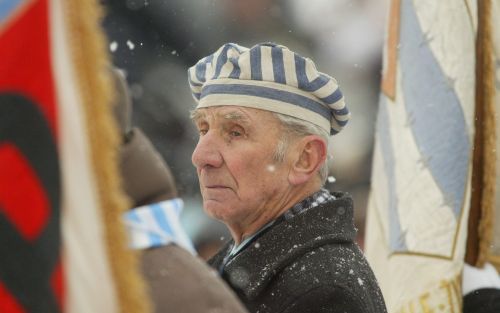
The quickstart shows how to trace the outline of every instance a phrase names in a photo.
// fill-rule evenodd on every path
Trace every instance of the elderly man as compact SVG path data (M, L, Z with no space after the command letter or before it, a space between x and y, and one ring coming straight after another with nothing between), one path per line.
M350 118L336 81L327 75L317 71L313 62L280 45L267 43L257 45L249 49L235 44L226 44L213 54L200 60L188 73L191 90L198 104L191 116L201 136L191 158L198 174L204 209L209 215L224 222L230 230L233 240L226 244L209 262L236 292L250 312L386 312L384 301L372 272L354 240L356 231L353 225L352 201L347 194L338 192L331 194L322 187L327 177L327 154L328 136L339 132Z

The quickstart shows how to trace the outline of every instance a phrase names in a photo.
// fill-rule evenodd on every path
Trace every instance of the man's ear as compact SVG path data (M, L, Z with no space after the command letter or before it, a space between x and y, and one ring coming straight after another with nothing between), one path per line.
M327 146L324 140L319 135L310 135L300 139L295 145L296 153L293 154L295 158L289 173L289 182L293 185L300 185L312 179L317 173L320 167L326 160L327 150Z

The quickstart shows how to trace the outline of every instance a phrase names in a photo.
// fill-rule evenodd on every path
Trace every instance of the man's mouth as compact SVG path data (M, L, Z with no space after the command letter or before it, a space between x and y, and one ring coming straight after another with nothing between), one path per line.
M222 189L229 188L229 187L222 185L209 185L205 186L205 188L212 189Z

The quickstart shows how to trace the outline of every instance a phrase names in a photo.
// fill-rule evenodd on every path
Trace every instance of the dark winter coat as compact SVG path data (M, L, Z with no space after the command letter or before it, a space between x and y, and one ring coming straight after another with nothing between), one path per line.
M379 287L369 266L358 246L354 242L356 231L353 224L352 199L343 193L334 193L337 199L322 204L293 217L289 220L281 219L259 236L249 245L224 266L222 276L237 293L250 312L297 313L337 312L360 313L385 313L386 309ZM229 242L224 248L209 261L210 265L217 269L221 267L224 258L231 248L233 242Z

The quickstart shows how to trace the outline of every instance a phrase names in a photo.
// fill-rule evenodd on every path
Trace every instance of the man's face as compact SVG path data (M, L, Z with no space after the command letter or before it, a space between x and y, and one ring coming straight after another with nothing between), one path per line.
M256 109L233 106L219 106L199 109L195 112L194 121L199 131L200 137L192 156L192 161L197 170L203 201L204 210L211 216L228 223L248 223L261 214L267 214L265 209L271 207L280 201L280 197L288 185L288 159L278 164L272 158L281 134L281 127L279 121L272 113Z

